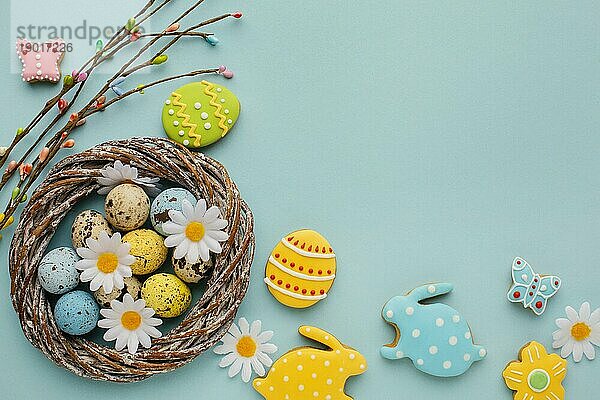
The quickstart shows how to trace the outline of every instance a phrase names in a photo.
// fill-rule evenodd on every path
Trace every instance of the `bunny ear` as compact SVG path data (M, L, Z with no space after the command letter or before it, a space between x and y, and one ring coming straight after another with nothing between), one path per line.
M421 286L414 289L407 296L412 298L417 302L430 298L438 296L449 293L453 290L453 285L449 283L435 283Z
M343 346L340 341L336 339L333 335L319 328L311 326L301 326L298 331L301 335L320 343L321 343L333 349L341 349Z

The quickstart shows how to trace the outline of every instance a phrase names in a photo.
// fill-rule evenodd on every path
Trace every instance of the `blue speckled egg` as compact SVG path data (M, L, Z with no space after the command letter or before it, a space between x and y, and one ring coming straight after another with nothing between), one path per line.
M59 329L68 334L73 335L83 335L92 331L95 327L99 319L99 307L91 293L78 290L65 294L57 301L54 311L54 318Z
M168 236L162 229L162 224L170 220L168 214L169 210L173 210L182 211L182 203L185 198L193 205L195 205L197 201L193 194L187 190L182 188L170 188L162 192L156 197L151 206L150 216L151 222L155 230L163 236Z
M79 279L79 272L75 267L75 263L80 259L73 249L66 247L59 247L47 253L42 259L38 268L38 279L42 287L51 294L63 294L72 290L78 285Z

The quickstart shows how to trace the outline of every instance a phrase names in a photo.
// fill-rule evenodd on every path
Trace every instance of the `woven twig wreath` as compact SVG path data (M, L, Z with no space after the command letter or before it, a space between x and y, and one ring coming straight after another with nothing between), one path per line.
M218 342L227 331L247 291L255 241L252 214L222 164L203 154L192 152L167 140L155 138L134 138L129 140L108 142L76 155L71 156L58 163L35 191L22 215L11 244L9 259L12 303L19 317L23 332L29 341L55 363L82 377L119 382L130 382L142 380L155 374L169 372L189 362ZM154 340L151 348L132 355L102 346L85 338L66 335L55 324L52 307L37 279L37 267L57 227L74 204L89 195L93 195L100 188L96 180L104 166L113 164L115 160L137 167L141 176L158 177L186 188L200 198L205 198L209 204L217 205L228 222L229 240L224 244L222 253L217 256L213 272L208 280L206 290L201 299L190 309L181 323L161 338Z

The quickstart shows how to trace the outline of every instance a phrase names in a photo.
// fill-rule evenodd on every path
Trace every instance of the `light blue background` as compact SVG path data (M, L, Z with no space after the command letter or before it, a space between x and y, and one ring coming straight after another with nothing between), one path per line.
M346 391L357 399L512 399L499 374L526 341L535 339L549 347L555 318L563 315L564 306L588 300L600 308L599 284L600 201L600 99L599 2L447 1L210 1L190 17L191 21L240 8L247 14L243 21L230 20L213 28L223 43L215 49L191 40L170 53L171 61L156 71L156 76L225 63L237 73L235 79L224 83L240 96L244 108L237 126L227 138L206 151L226 165L256 216L257 248L250 289L238 315L261 320L266 328L273 329L280 354L295 346L310 344L295 333L299 324L313 324L330 330L344 342L360 350L370 362L368 372L349 381ZM252 388L217 367L218 357L208 353L175 372L135 384L120 385L87 381L53 365L23 337L9 298L9 282L5 260L0 277L0 397L8 399L235 399L260 399ZM406 360L393 362L380 359L377 349L394 335L379 316L382 305L391 297L428 281L454 282L456 292L441 299L459 310L470 323L476 341L489 349L489 356L458 379L438 379L419 373ZM315 228L329 239L338 255L338 276L329 297L311 309L297 312L283 307L270 296L262 282L264 264L273 246L285 233L303 227ZM94 118L77 134L76 152L105 140L141 135L163 135L159 116L163 101L179 82L132 98ZM561 275L564 285L541 319L506 300L512 259L520 254L540 272ZM25 124L56 89L23 84L18 76L8 73L11 48L3 46L0 78L2 142L8 142L16 127ZM600 360L571 363L565 383L568 399L587 400L599 389ZM8 18L4 12L0 18L0 43L9 43ZM172 15L187 2L173 1L168 13ZM0 243L1 259L6 260L8 237ZM104 2L75 3L92 11Z

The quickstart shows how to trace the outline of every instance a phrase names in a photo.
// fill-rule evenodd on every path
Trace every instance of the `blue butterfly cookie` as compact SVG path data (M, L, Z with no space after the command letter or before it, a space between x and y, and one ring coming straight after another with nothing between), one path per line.
M394 360L406 357L412 360L415 367L422 372L439 377L451 377L460 375L467 371L474 362L483 359L487 353L484 347L473 344L471 331L467 323L456 310L445 304L440 303L428 304L420 304L423 300L449 293L454 289L450 283L439 283L421 286L402 296L397 296L388 301L384 307L382 313L383 319L396 329L396 337L393 343L383 346L380 351L381 355L385 358Z
M512 269L512 277L513 283L507 295L509 301L516 303L522 303L524 308L529 308L538 316L544 312L549 298L555 295L560 288L561 284L560 278L556 276L546 276L535 273L531 266L523 258L517 257L513 260Z

